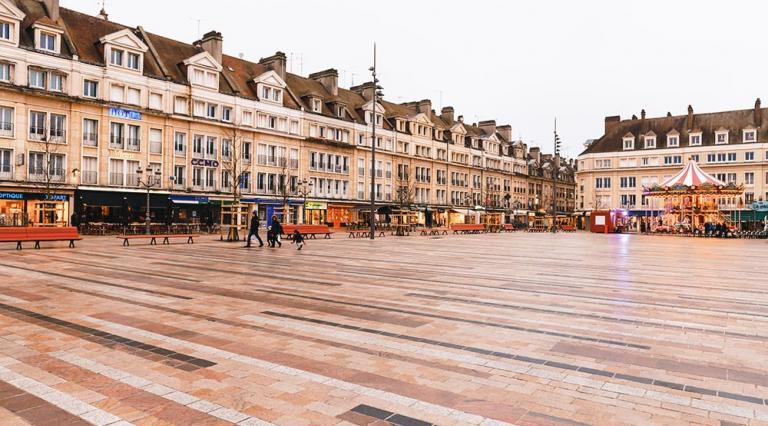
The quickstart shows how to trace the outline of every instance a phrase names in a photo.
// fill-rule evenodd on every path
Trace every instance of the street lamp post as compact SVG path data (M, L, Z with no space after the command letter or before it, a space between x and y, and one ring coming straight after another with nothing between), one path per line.
M299 184L297 191L297 195L303 196L303 203L304 201L302 212L303 214L302 221L303 224L306 220L306 204L308 195L312 192L313 186L313 182L306 179L303 179Z
M557 132L557 122L555 117L554 124L553 138L554 144L554 152L552 172L553 185L552 208L553 219L552 228L553 233L557 233L557 181L559 169L559 158L561 143L561 141Z
M371 121L372 129L371 152L371 165L370 204L370 238L372 241L375 237L375 210L376 186L375 182L376 170L376 162L375 158L376 152L376 139L377 113L376 109L378 98L383 96L382 87L378 85L379 81L377 77L376 64L376 45L374 42L373 61L373 66L368 69L371 71L373 82L373 89Z
M154 187L159 186L161 173L160 170L155 170L151 167L147 165L146 169L147 175L142 180L143 171L140 167L136 171L138 177L138 184L146 189L146 213L145 217L146 225L146 233L147 235L151 234L150 198L150 190Z

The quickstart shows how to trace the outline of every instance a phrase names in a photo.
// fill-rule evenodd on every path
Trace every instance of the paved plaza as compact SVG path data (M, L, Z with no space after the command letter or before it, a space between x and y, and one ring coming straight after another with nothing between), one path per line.
M15 251L12 243L0 246L0 424L43 425L96 424L386 425L461 424L576 425L657 424L768 425L768 244L758 240L724 240L616 235L515 233L461 236L354 239L311 240L301 252L285 242L282 249L247 248L206 237L192 245L122 247L114 237L90 237L68 250L65 244L47 243L42 250Z

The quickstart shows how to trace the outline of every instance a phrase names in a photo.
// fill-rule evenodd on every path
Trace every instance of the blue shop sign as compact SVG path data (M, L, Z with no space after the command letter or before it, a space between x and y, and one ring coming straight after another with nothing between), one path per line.
M109 107L109 115L112 117L139 121L142 117L140 112L137 111L114 107Z
M0 200L39 200L62 201L67 201L69 197L63 194L53 194L49 195L38 193L30 193L8 192L0 192Z
M751 208L752 210L757 211L763 212L764 211L768 211L768 201L756 201L752 203Z

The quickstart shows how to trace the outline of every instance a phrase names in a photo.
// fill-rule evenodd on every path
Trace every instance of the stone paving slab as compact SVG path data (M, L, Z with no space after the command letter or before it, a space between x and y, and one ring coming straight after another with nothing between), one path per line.
M737 241L617 235L515 233L464 236L313 240L300 252L287 243L281 249L240 247L205 236L193 245L121 247L113 238L88 237L74 250L62 246L19 252L0 246L0 424L49 424L430 425L569 425L660 424L755 425L768 423L768 281L765 277L768 247L760 240Z

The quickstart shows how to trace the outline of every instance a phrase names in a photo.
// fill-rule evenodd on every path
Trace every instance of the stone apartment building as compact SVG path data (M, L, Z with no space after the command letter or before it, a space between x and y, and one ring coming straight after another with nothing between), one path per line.
M696 114L690 105L686 115L673 116L670 112L664 117L650 118L642 111L640 117L622 120L619 116L605 117L605 135L590 143L578 157L577 188L577 210L588 210L623 208L635 214L651 210L661 210L663 206L651 205L643 196L643 188L659 184L676 173L692 160L697 162L703 170L727 183L745 184L744 198L724 198L719 200L722 209L731 211L744 210L755 201L768 200L768 126L763 125L766 112L758 98L752 109Z
M373 84L367 83L347 89L338 86L338 72L332 68L304 77L287 72L286 56L280 52L253 62L224 54L222 34L212 31L191 45L110 21L106 13L91 16L60 7L57 0L0 0L0 218L3 224L65 224L73 212L91 221L116 222L129 212L132 220L140 220L147 195L143 183L151 183L151 215L160 222L170 213L175 221L218 221L219 208L238 194L240 201L254 205L267 220L285 204L293 206L290 220L339 225L363 219L370 196L371 144L376 143L376 200L384 210L402 204L419 211L429 209L436 222L449 223L476 219L475 210L527 214L537 207L538 194L551 192L551 169L559 169L563 212L575 204L574 163L565 162L555 168L553 159L512 139L512 127L489 120L469 124L449 106L436 113L429 100L397 104L382 100L373 104ZM377 139L372 142L371 127L375 125Z

